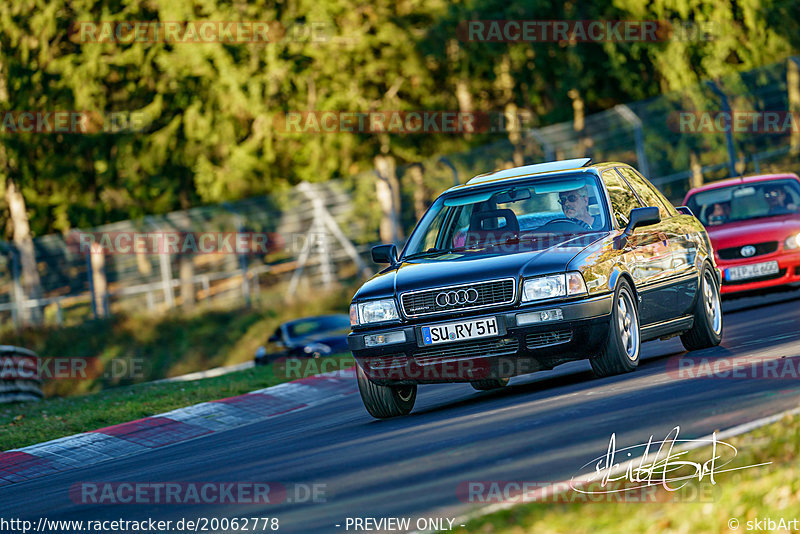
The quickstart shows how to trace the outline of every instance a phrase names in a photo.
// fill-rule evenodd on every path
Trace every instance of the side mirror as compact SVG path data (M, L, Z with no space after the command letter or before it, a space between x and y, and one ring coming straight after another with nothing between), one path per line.
M624 231L625 235L630 235L638 227L651 225L659 223L661 219L658 207L643 207L641 208L635 208L631 210L628 224Z
M383 264L387 263L393 266L397 261L397 247L393 244L386 245L380 245L376 246L371 249L372 261L378 264Z
M268 342L271 343L277 343L281 342L281 339L279 335L273 334L268 338Z
M676 208L679 213L686 215L694 216L694 215L691 209L687 206L680 206Z

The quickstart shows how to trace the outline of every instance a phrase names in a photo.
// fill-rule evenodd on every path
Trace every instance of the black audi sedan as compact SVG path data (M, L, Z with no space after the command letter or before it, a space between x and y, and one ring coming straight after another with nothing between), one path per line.
M407 414L414 406L418 383L469 382L478 390L504 387L511 376L545 370L573 360L588 359L596 375L606 376L633 371L638 365L641 342L678 336L689 351L719 345L723 327L719 293L720 275L705 228L685 207L677 209L633 167L619 163L593 163L585 158L526 166L480 175L439 195L417 225L399 256L395 245L381 245L372 249L373 261L388 265L358 289L351 303L349 345L356 360L358 386L367 411L377 419Z
M270 337L266 346L259 347L255 356L255 365L266 364L283 357L316 358L347 352L347 334L351 331L347 314L331 314L297 319L281 324Z

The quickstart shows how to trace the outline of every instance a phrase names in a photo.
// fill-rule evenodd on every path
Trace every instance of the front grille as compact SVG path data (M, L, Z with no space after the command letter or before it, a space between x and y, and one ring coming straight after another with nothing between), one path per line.
M401 295L401 301L404 314L408 317L412 317L445 313L451 311L469 310L496 305L509 304L515 302L515 295L516 283L514 279L505 279L443 287L432 289L405 293ZM477 293L477 297L473 302L455 303L449 303L442 306L437 303L437 296L443 293L464 291L469 292L474 289Z
M749 278L733 281L723 279L723 285L739 285L771 280L781 278L785 276L787 272L786 268L778 270L779 272L759 277L753 278Z
M741 254L741 250L745 245L741 246L721 249L717 252L721 260L732 260L745 258ZM754 257L772 253L777 251L778 247L778 242L767 242L750 245L756 248L755 254L748 257Z
M573 334L572 331L567 329L568 330L563 330L543 332L528 334L526 337L526 345L528 349L533 349L570 342Z
M486 357L516 354L518 351L518 341L514 338L500 339L449 344L445 344L440 347L436 347L426 348L418 351L414 357L417 363L421 365L431 365L445 361L478 357Z

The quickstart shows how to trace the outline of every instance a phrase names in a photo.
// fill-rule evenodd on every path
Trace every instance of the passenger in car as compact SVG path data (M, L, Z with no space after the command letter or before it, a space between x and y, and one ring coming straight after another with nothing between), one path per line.
M797 211L797 206L791 202L789 197L785 189L782 185L773 185L765 187L764 195L769 207L769 215L782 214Z

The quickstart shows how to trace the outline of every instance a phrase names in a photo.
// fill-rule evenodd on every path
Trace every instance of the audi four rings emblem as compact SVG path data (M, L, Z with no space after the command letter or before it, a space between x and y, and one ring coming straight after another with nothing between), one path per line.
M436 297L436 304L440 307L451 306L459 304L465 304L477 302L479 295L478 290L471 288L466 290L456 290L441 292Z
M740 252L743 257L748 257L752 256L756 253L756 249L753 245L748 245L741 248Z

